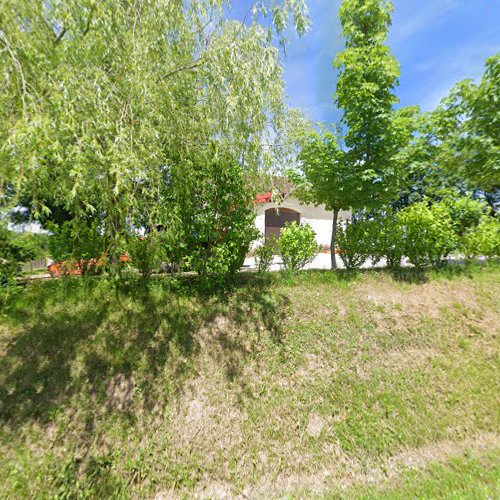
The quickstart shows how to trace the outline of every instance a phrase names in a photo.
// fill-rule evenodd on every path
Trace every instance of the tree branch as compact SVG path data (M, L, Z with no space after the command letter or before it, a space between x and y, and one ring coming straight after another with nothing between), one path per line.
M22 65L14 53L4 32L0 29L0 38L3 42L7 51L10 55L14 63L18 70L19 74L21 78L21 86L22 88L21 97L23 108L23 116L26 117L26 102L25 97L27 93L27 87Z
M167 78L176 74L183 71L187 71L192 70L201 65L203 59L199 58L197 59L191 63L174 69L164 75L164 78Z
M66 26L63 26L63 28L60 33L59 33L55 39L54 44L54 45L58 45L64 36L66 34L67 30Z
M86 26L82 34L83 38L89 32L93 18L96 7L96 4L93 4L90 10L89 16L87 20Z

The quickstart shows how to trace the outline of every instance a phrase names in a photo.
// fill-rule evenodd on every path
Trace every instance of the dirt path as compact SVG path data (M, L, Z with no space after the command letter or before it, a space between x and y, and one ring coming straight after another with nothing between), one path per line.
M368 484L380 485L385 481L395 479L407 469L421 469L432 464L445 462L451 458L460 456L467 452L473 455L500 447L500 435L493 433L483 433L459 442L446 440L426 445L417 449L409 449L394 456L376 465L367 466L356 460L344 455L335 455L335 460L314 475L274 477L270 474L263 477L258 483L246 486L242 489L236 489L234 485L217 482L206 483L199 486L190 496L201 499L210 498L234 498L238 499L255 498L282 498L292 494L297 491L308 492L315 495L322 495L334 490L343 490L352 486L360 486ZM178 492L165 491L155 495L154 500L164 500L178 498Z

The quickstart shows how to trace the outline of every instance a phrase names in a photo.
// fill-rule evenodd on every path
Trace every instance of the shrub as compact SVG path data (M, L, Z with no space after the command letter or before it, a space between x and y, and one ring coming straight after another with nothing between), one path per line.
M0 223L0 297L7 295L15 283L15 279L21 272L21 264L32 259L33 259L35 254L31 245Z
M337 230L337 243L339 250L341 259L347 269L355 269L360 267L368 258L372 254L374 249L375 235L374 231L377 227L369 221L360 221L356 222L346 221L345 225L339 224Z
M385 257L387 266L392 268L399 266L402 258L402 229L395 211L389 210L382 214L377 214L371 222L373 226L367 235L371 238L370 247L370 256L375 263Z
M460 244L460 249L468 260L480 255L487 257L494 257L500 255L500 222L497 217L483 216L477 226L467 229L462 238Z
M186 176L183 170L172 170L172 180L166 196L173 198L173 206L177 207L173 218L169 213L170 223L175 225L175 232L180 246L183 250L182 261L191 269L203 277L203 281L209 286L222 283L228 275L236 272L242 265L251 244L259 235L254 223L255 217L252 191L243 168L230 154L215 150L192 160L188 165L191 170L190 176Z
M307 264L313 261L319 250L319 246L316 242L315 233L311 227L307 224L298 226L295 221L287 224L281 231L280 238L278 243L279 253L282 259L285 270L295 271L301 269Z
M380 250L380 238L382 229L379 218L375 219L370 219L363 222L367 227L367 241L365 242L366 246L367 255L370 260L372 265L376 265L383 257Z
M161 267L163 254L162 235L155 231L141 237L134 235L131 237L128 245L128 252L129 252L133 267L137 269L143 278L147 279L155 272L159 271Z
M57 225L53 224L48 226L51 232L48 242L48 247L52 258L56 261L89 261L93 259L101 260L105 252L105 246L104 239L99 230L99 226L97 222L92 222L87 225L83 225L76 220ZM83 271L91 271L85 267Z
M258 272L262 273L269 271L273 261L277 249L276 242L271 239L268 239L263 242L263 244L256 248L255 253L255 258L257 265Z
M25 247L30 249L33 254L33 259L43 259L48 257L49 253L48 244L50 235L46 233L35 233L25 232L19 235L18 239Z
M460 197L447 197L438 205L442 205L447 210L456 233L459 236L463 236L469 228L477 226L487 210L487 203L481 200L476 200L466 196Z
M173 231L171 227L167 227L161 231L161 253L163 260L161 263L162 270L171 273L177 273L184 267L183 257L186 252L183 241L179 240L177 232Z
M417 269L430 265L439 265L445 257L457 247L458 240L448 211L445 205L439 203L429 206L424 202L419 202L407 207L397 214L402 232L402 252Z

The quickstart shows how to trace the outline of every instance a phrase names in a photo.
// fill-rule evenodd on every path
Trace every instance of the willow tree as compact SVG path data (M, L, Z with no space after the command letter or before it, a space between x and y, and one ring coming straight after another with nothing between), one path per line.
M263 145L279 135L285 117L283 71L275 38L259 21L265 10L260 1L242 22L228 19L226 2L219 0L147 0L143 1L89 0L5 0L0 7L0 158L2 202L8 193L29 198L35 218L57 207L65 209L78 224L97 217L111 254L117 252L124 233L136 218L155 217L157 206L155 194L164 178L165 169L185 169L182 158L215 142L249 171L255 171L263 162ZM292 21L300 33L307 29L307 12L302 0L272 4L277 35ZM189 168L182 175L190 176Z

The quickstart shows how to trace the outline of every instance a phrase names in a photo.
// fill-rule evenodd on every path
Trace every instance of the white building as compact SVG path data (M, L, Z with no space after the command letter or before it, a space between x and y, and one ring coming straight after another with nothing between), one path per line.
M255 201L256 215L255 225L262 235L267 238L273 235L278 238L280 233L286 222L296 221L299 224L308 224L312 227L316 234L316 240L318 244L330 248L332 230L333 212L326 210L324 205L315 206L303 204L300 200L292 196L284 196L284 200L278 205L271 201L272 196L269 192L258 196ZM351 213L347 211L340 211L338 218L339 222L351 219ZM258 241L255 246L259 245Z

